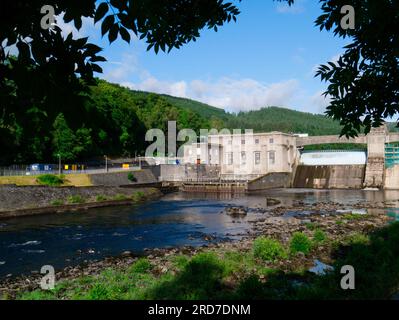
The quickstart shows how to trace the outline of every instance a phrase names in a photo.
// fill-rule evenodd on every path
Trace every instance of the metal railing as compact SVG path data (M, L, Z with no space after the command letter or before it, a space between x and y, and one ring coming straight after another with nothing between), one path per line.
M138 171L142 169L139 167L131 167L127 169L121 168L107 168L109 169L101 168L95 168L91 169L89 168L82 170L62 170L61 173L66 175L73 174L95 174L104 173L119 172ZM0 176L34 176L46 174L57 174L59 173L58 169L49 170L43 171L37 170L37 171L17 169L4 168L0 168Z

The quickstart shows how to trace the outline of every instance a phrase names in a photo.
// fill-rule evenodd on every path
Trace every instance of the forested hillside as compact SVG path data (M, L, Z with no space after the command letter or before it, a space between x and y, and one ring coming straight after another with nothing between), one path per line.
M280 131L284 132L307 133L314 135L339 134L341 129L339 124L321 115L310 114L277 107L270 107L255 111L232 114L225 111L196 101L151 93L134 91L99 79L97 85L90 88L89 92L82 92L79 99L59 102L64 105L70 104L70 107L58 108L56 113L48 107L41 109L41 105L29 106L24 109L12 109L6 116L0 116L0 165L8 165L14 163L53 162L57 159L57 154L61 154L63 161L79 161L98 156L132 156L143 153L147 145L144 138L148 129L158 128L166 132L168 120L176 120L178 129L191 128L198 132L200 128L252 129L257 132Z

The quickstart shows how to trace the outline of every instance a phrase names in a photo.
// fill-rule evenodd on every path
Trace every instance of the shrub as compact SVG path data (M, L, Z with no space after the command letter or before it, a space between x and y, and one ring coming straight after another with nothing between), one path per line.
M51 203L51 205L56 206L60 206L64 204L64 201L62 200L53 200Z
M137 191L137 192L133 194L132 198L134 201L138 201L142 200L145 196L144 192L140 191Z
M265 237L258 237L254 242L253 246L253 250L254 256L263 260L268 261L274 261L281 258L285 258L286 257L286 253L284 248L279 241Z
M147 258L141 258L138 260L131 266L130 271L133 273L145 273L151 269L151 264Z
M312 231L315 230L316 230L317 226L315 223L309 222L310 223L306 223L305 225L307 229Z
M107 197L103 195L97 195L96 200L96 201L101 202L102 201L106 201L107 199Z
M370 240L369 236L365 235L361 233L354 233L350 234L344 238L343 243L347 245L361 244L365 245L369 244Z
M132 172L129 172L128 175L128 180L132 182L137 182L137 179Z
M114 200L120 201L124 200L128 199L126 198L128 197L123 194L118 194L114 196Z
M312 247L312 243L311 241L304 233L300 232L297 232L293 234L293 235L290 242L290 252L293 254L300 252L304 253L305 255L309 253Z
M350 220L348 221L355 220L361 220L369 218L369 215L367 214L345 214L340 217L344 220Z
M45 174L37 177L37 182L42 185L51 186L59 186L63 184L65 179L64 176L61 175L61 176L49 174Z
M322 230L318 229L314 231L313 238L314 242L318 244L321 243L325 242L327 238L326 234L322 231Z
M68 202L72 204L76 204L83 203L86 201L79 195L73 195L68 197Z

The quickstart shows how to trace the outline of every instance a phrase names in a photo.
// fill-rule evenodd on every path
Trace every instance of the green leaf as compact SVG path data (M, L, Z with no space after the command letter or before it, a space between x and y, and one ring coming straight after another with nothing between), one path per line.
M102 36L104 36L111 28L114 24L114 16L112 15L108 15L103 21L101 27Z
M124 28L122 26L119 30L121 36L123 40L127 42L128 43L130 43L130 39L131 39L129 32Z
M109 9L109 7L107 3L103 2L97 8L95 13L94 20L95 23L102 19L108 11Z
M111 43L115 41L117 39L119 28L118 24L114 24L111 28L108 35L109 41Z

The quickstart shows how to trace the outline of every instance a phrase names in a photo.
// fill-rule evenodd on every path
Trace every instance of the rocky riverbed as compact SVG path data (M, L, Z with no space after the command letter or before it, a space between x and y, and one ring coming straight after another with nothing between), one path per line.
M192 256L200 252L212 251L218 254L226 251L239 252L251 252L254 240L260 236L267 236L278 240L287 245L293 233L302 232L310 236L316 228L322 230L328 238L330 243L341 242L349 235L355 233L368 233L386 225L391 220L385 213L384 209L390 203L369 203L359 202L350 207L337 203L327 202L308 204L298 201L291 206L273 206L268 208L254 207L230 207L217 214L229 214L235 223L240 223L240 219L244 214L249 217L256 213L256 218L250 221L252 228L241 240L214 243L211 235L206 239L210 243L200 247L185 247L145 250L145 255L153 266L151 273L158 275L168 272L177 272L171 262L170 257L181 255ZM125 252L121 255L93 262L87 262L77 266L68 267L56 273L56 282L75 279L84 276L95 276L99 274L105 269L110 268L123 270L132 265L139 257L133 256L131 252ZM289 272L300 268L309 269L314 265L315 259L327 264L332 263L333 258L331 254L332 245L319 245L307 255L299 253L285 260L267 263L269 268L277 268L283 272ZM40 274L14 278L6 278L0 281L0 297L15 298L19 292L31 291L39 288ZM366 209L366 214L351 214L353 209ZM246 274L237 274L237 281Z

